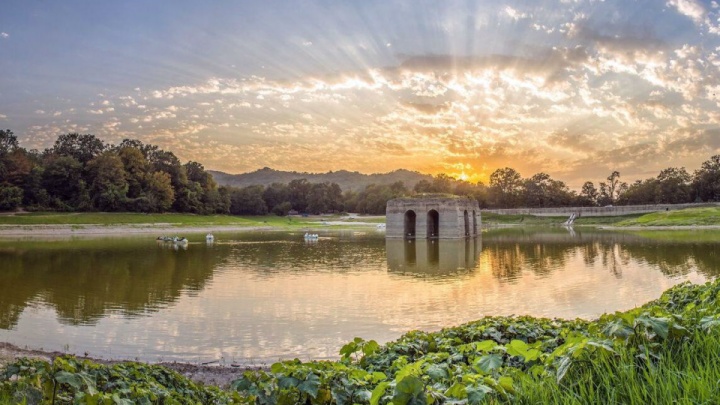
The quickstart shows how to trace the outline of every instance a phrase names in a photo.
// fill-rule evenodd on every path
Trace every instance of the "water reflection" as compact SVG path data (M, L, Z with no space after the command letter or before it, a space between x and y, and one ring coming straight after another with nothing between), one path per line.
M60 322L67 324L92 324L111 313L119 313L129 318L155 311L176 301L183 291L192 294L203 289L220 257L208 249L177 249L170 244L160 244L154 247L150 243L114 239L110 241L85 240L42 242L0 243L0 329L10 329L17 323L19 315L30 302L41 303L52 306L56 311Z
M387 267L390 273L408 275L423 278L446 277L470 272L476 268L483 242L478 238L469 238L467 239L445 240L409 240L387 239L386 244Z
M387 240L373 232L325 232L313 243L305 243L302 233L273 232L218 235L210 245L201 234L184 249L156 244L152 238L51 241L0 241L0 340L55 350L72 343L74 352L107 355L155 360L161 357L174 360L231 358L275 361L278 357L325 358L336 356L339 346L357 336L384 342L412 329L433 330L490 315L528 314L537 316L594 317L604 312L631 308L658 297L663 290L683 280L701 282L720 274L719 232L667 233L620 233L557 228L549 229L501 229L483 233L482 239L424 241Z
M691 235L665 233L666 238L650 239L643 234L631 233L604 232L595 230L575 230L568 232L561 229L546 229L541 231L530 229L512 229L486 233L483 238L485 258L497 279L510 281L520 278L523 272L528 270L541 277L563 268L575 257L580 257L587 268L601 266L615 277L621 278L624 270L629 266L646 265L657 269L667 276L676 277L685 275L695 270L708 277L716 277L720 272L720 247L715 236L720 236L717 232L697 232Z

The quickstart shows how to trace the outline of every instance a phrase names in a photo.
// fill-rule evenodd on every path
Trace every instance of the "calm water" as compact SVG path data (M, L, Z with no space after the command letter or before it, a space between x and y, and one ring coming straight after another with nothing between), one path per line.
M373 231L324 233L318 242L304 243L301 234L275 232L216 235L216 243L207 246L203 236L196 236L186 249L176 249L147 237L45 241L34 240L20 241L0 240L0 340L19 345L96 356L154 361L169 360L262 363L284 358L319 359L336 357L339 347L356 336L386 342L411 329L435 330L491 315L531 314L536 316L593 318L604 312L629 309L659 296L663 290L683 281L702 282L720 274L720 232L660 232L637 234L557 229L535 231L526 229L498 230L483 233L482 238L466 241L385 241L384 235Z

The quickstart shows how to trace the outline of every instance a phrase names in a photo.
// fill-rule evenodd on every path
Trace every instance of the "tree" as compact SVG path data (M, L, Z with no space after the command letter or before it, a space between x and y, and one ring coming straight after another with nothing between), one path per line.
M88 163L87 168L90 174L91 181L90 190L92 196L91 198L94 207L102 211L120 211L125 209L127 199L128 185L122 160L115 153L107 152L96 157Z
M104 151L106 147L102 140L90 134L81 135L77 133L71 133L60 135L51 149L47 150L48 153L60 156L67 156L75 158L79 162L84 165Z
M513 208L518 206L523 185L521 175L512 168L506 167L494 171L490 177L490 189L495 207Z
M692 191L696 199L703 201L720 201L720 155L714 155L708 160L702 163L701 168L694 172L692 184Z
M82 165L76 158L69 156L54 156L49 159L43 172L42 184L51 199L50 203L63 210L74 209L80 205L77 199L86 189L85 183L82 179Z
M257 185L255 186L250 186L239 189L235 188L230 190L230 213L234 215L264 215L268 213L267 207L262 197L264 189L263 186Z
M4 211L13 210L22 204L23 197L23 191L21 188L14 186L6 186L0 185L0 211Z
M308 206L307 197L309 193L312 186L306 179L296 179L291 181L288 185L289 201L291 202L293 209L301 212L305 212Z
M172 186L170 175L164 172L153 172L145 176L145 189L144 196L148 203L148 207L147 211L154 212L163 212L170 209L175 198L175 193Z
M19 146L17 138L14 134L9 128L5 130L0 130L0 157L4 154L9 153L19 148Z
M684 167L679 168L668 168L661 171L657 178L657 187L655 191L655 202L660 204L664 203L669 204L687 203L692 201L691 177Z
M597 202L599 194L593 182L587 180L583 185L580 193L579 202L581 206L593 206L597 205Z
M148 178L150 165L146 158L139 149L132 147L123 147L117 150L117 154L122 161L128 184L128 190L127 197L131 199L140 197L144 195L144 191L147 187L146 182L150 179Z
M286 202L289 204L289 189L287 184L277 183L272 183L270 186L266 187L263 193L263 200L265 201L266 205L271 212L275 212L275 207ZM287 215L287 211L291 210L291 207L285 211L284 207L278 211L281 212L285 212L282 215Z

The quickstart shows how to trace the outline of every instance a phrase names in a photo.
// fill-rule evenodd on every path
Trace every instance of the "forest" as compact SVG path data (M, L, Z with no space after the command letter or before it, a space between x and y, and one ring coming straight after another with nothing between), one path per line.
M91 134L68 133L58 136L53 146L41 151L22 148L12 130L0 130L0 210L54 211L77 212L85 211L158 213L170 212L205 214L260 215L271 213L282 216L292 211L314 214L338 212L354 212L366 214L384 214L388 199L425 193L444 193L468 196L477 200L482 208L593 206L707 202L720 200L720 155L711 156L692 174L682 167L665 168L655 177L628 183L622 180L619 171L614 171L596 185L590 181L585 182L579 192L572 190L564 183L543 172L524 178L514 169L507 167L498 169L490 175L489 184L461 181L441 173L430 180L422 180L410 187L401 182L388 185L370 184L361 191L343 190L335 183L310 183L305 178L288 182L242 187L219 186L202 164L192 161L183 164L173 153L137 140L125 139L117 145L108 144Z

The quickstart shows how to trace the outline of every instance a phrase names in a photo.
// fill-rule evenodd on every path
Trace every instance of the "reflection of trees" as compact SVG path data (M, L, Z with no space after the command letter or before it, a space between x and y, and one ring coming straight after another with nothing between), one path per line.
M204 244L192 244L186 249L173 249L171 244L157 243L144 237L139 241L123 239L23 242L0 242L0 329L10 329L16 324L21 313L30 302L39 302L52 306L56 310L61 322L72 324L91 324L112 312L132 317L170 305L184 293L192 295L202 290L211 278L216 268L233 268L265 277L271 274L326 270L339 271L356 270L358 263L383 262L384 239L375 237L359 238L352 236L344 236L330 243L322 240L311 246L303 243L301 236L276 233L268 234L245 234L241 241L218 242L209 247Z
M118 312L127 316L136 316L147 311L152 311L176 301L183 291L200 291L212 275L212 270L217 260L216 254L203 246L179 251L157 248L153 242L132 243L118 242L119 247L108 241L75 241L66 242L24 243L20 248L0 250L0 328L8 329L15 325L20 314L29 301L35 299L55 307L61 322L73 324L92 324L109 312Z
M685 242L681 240L653 240L627 233L616 233L596 231L576 231L573 235L563 230L536 231L521 229L490 232L483 235L483 255L481 260L487 260L495 278L506 280L518 278L523 270L529 270L540 276L547 275L565 266L571 258L579 256L587 267L600 265L617 277L622 277L623 269L633 262L639 262L658 269L667 276L681 276L695 270L708 277L720 276L720 244L709 242Z

